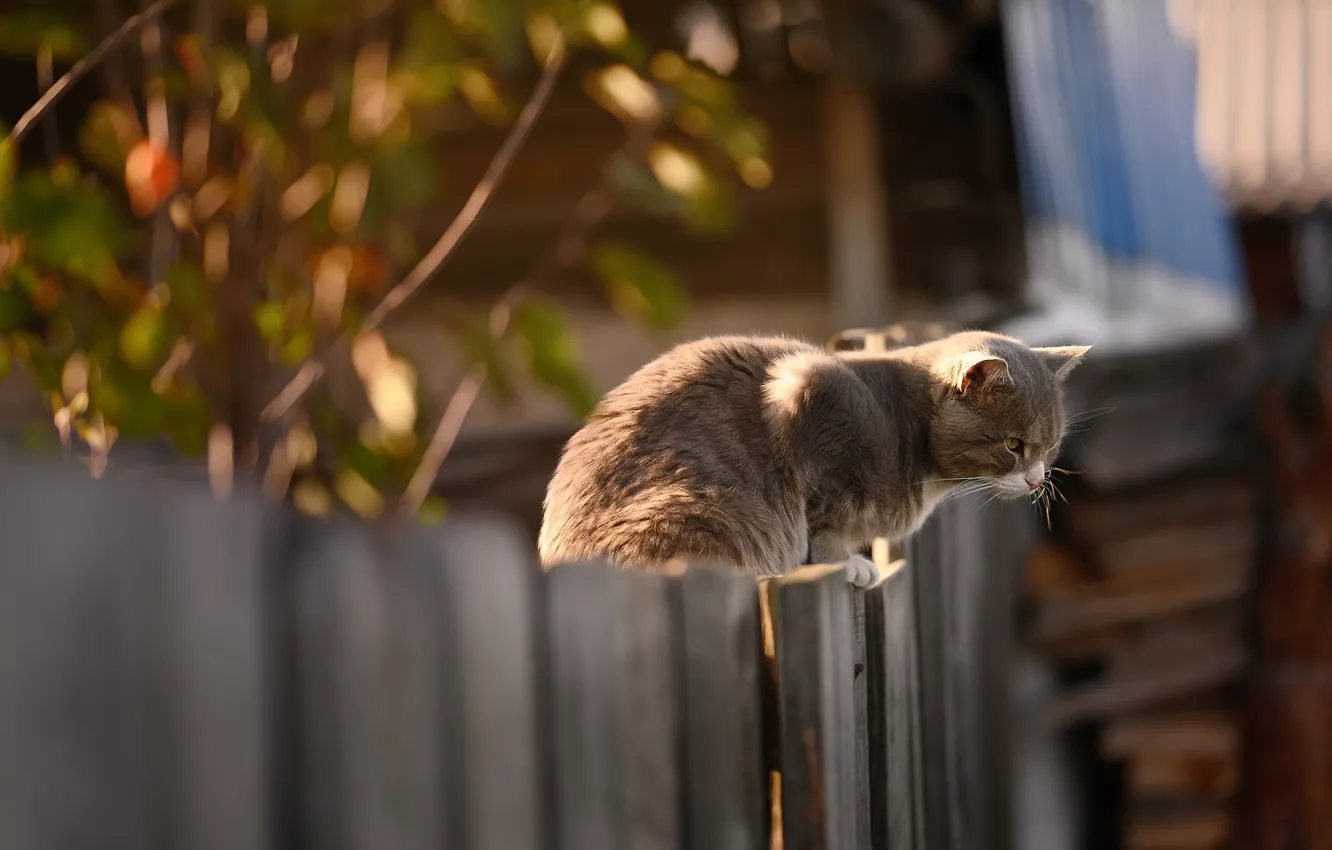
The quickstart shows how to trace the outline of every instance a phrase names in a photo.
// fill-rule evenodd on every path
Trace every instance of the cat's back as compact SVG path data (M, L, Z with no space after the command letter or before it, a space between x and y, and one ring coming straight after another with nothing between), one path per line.
M712 520L702 514L710 511L722 522L717 505L727 505L725 520L741 519L786 496L790 488L781 471L785 464L764 416L764 386L771 363L794 353L828 356L810 343L775 337L724 336L684 343L645 365L605 397L565 447L547 493L540 542L542 561L573 557L614 557L613 549L636 545L671 521L705 525Z

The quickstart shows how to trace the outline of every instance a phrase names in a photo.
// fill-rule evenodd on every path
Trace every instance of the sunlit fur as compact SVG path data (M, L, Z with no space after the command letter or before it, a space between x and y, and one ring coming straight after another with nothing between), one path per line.
M539 547L543 564L599 557L627 566L653 568L677 559L723 565L752 574L777 575L807 561L840 562L875 536L900 538L916 530L944 498L986 488L998 499L1044 493L1066 427L1061 382L1086 352L1085 348L1033 349L1002 335L970 331L924 345L884 353L828 352L807 343L778 338L720 337L681 345L641 369L608 395L566 447L547 494ZM1023 442L1019 453L1004 445L1009 437Z

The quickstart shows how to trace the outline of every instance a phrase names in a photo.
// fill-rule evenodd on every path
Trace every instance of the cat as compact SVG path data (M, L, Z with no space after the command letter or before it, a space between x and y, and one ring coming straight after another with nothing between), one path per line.
M947 495L983 486L1008 499L1028 495L1045 481L1064 434L1063 384L1088 347L1029 348L1014 338L972 330L927 343L884 352L844 351L830 353L809 343L782 338L723 336L682 344L647 364L605 397L565 447L547 491L538 548L542 564L600 558L625 567L654 569L674 560L713 564L756 576L778 575L807 563L845 563L850 582L865 587L878 580L874 564L854 551L876 537L903 538L918 528Z

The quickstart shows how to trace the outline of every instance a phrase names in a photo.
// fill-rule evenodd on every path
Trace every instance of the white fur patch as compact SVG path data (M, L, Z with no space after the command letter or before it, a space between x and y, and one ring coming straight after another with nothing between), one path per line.
M997 480L998 486L1006 492L1015 495L1025 495L1030 491L1023 471L1019 470L1009 474Z
M957 485L952 482L927 482L922 485L921 502L918 509L911 518L907 527L900 532L904 535L913 534L923 526L936 507L947 497L957 489Z
M808 385L811 372L818 366L816 356L806 352L788 354L773 362L768 370L768 379L764 385L764 393L770 414L783 418L795 415L799 409L801 399Z

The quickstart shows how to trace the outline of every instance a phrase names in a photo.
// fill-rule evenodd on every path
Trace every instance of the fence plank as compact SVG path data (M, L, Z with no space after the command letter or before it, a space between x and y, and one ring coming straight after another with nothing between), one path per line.
M255 504L242 498L221 507L187 491L112 480L94 482L78 470L8 457L0 458L0 540L0 826L0 848L45 848L266 847L262 797L263 684L260 667L260 613L256 588L262 534Z
M1008 753L1003 743L1009 735L1006 673L1013 639L1015 585L1032 524L1020 511L1023 505L1005 505L988 512L960 502L943 505L911 541L907 562L913 566L919 648L921 729L924 801L924 846L932 850L1001 850L1010 844L1007 789Z
M534 850L550 845L550 807L544 798L543 742L538 734L539 713L545 714L545 694L541 692L537 656L539 573L530 550L521 544L523 537L513 525L498 520L471 517L455 519L429 536L440 558L444 585L445 617L458 650L459 688L454 697L460 702L463 775L460 788L465 847L476 849Z
M680 843L675 711L676 697L666 576L628 573L593 564L575 564L558 567L547 576L549 642L553 694L556 816L560 846L582 850L674 850Z
M456 798L457 718L453 711L457 692L457 673L440 630L443 612L433 563L412 544L400 541L391 559L373 544L364 528L346 522L301 523L296 593L298 676L303 757L300 778L305 796L303 843L324 848L434 848L459 845L458 818L449 808Z
M749 579L714 570L690 568L675 583L678 604L676 636L680 659L682 702L680 718L684 737L684 762L681 791L685 801L686 847L724 850L760 850L768 845L767 775L761 737L760 694L760 666L762 655L757 583Z
M912 573L917 632L920 760L921 766L921 818L917 825L917 839L924 850L971 850L953 845L951 792L953 784L947 737L946 702L946 627L945 592L950 583L951 552L946 539L940 532L941 512L949 507L944 504L908 542L907 564Z
M820 566L799 570L768 583L776 644L782 782L781 797L784 848L788 850L819 848L826 850L858 850L868 845L868 835L862 834L857 775L852 593L841 567Z
M901 566L866 594L867 671L870 726L869 737L870 782L873 850L919 850L927 845L921 844L921 775L919 721L918 667L912 569Z
M853 689L852 696L855 720L855 732L854 743L858 847L865 847L872 838L872 804L869 753L869 743L870 731L867 662L867 607L866 592L854 589L851 593L851 610L853 665Z
M267 847L271 820L265 780L271 769L268 752L272 681L267 663L270 644L266 631L263 580L281 529L280 513L265 510L256 496L240 493L221 506L207 490L182 483L163 488L160 505L164 512L149 520L157 526L156 541L162 556L151 560L163 586L163 642L172 687L166 698L173 720L169 722L172 784L177 802L171 841L177 846L213 850ZM154 539L150 531L140 545Z

